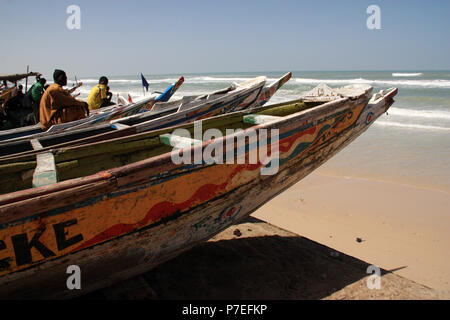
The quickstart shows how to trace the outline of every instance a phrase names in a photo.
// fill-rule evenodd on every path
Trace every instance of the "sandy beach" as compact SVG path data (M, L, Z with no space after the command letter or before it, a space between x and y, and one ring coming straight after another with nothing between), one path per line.
M234 300L238 299L253 300L304 300L327 299L333 300L424 299L445 299L438 291L398 275L392 271L381 269L381 290L368 289L367 283L369 276L366 271L371 264L255 218L251 217L241 223L229 228L209 241L146 273L81 297L80 299L97 300L185 300Z
M443 296L450 297L450 270L448 266L450 262L450 218L449 214L450 202L450 195L447 191L377 180L324 174L324 170L320 169L268 203L253 215L258 218L342 252L387 270L396 270L394 273L435 289ZM359 237L363 242L356 242Z
M265 205L246 220L227 229L210 240L147 273L85 296L82 299L318 299L448 299L450 295L450 272L448 268L450 243L448 210L450 203L450 198L446 192L388 182L328 175L320 169ZM381 268L381 289L369 289L367 283L369 276L367 269L371 264Z

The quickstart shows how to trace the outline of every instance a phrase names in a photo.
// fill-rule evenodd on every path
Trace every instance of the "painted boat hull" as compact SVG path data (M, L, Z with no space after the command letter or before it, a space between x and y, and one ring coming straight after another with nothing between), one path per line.
M367 129L393 102L396 90L391 92L378 103L368 105L368 95L363 95L356 99L347 98L325 104L306 112L300 112L275 122L258 126L257 130L266 129L278 129L280 136L280 166L277 174L264 176L260 174L261 165L240 164L186 165L174 165L168 154L80 179L74 184L62 183L37 190L20 192L0 197L0 237L1 243L0 258L3 268L0 274L0 298L68 298L101 288L144 272L206 240L248 215L275 196L299 181L333 156ZM78 265L82 271L82 290L68 290L66 284L67 277L66 268L71 265ZM16 250L30 239L34 246L28 253ZM208 141L193 148L202 150L213 142Z
M259 94L258 100L255 106L256 107L260 107L266 104L277 91L288 81L289 81L292 76L292 72L290 72L286 74L269 86L264 88L260 95Z

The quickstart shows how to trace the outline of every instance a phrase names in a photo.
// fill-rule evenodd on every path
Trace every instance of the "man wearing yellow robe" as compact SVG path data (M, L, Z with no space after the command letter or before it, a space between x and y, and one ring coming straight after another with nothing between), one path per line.
M108 80L106 77L102 76L99 81L99 84L92 88L92 89L88 97L88 100L89 110L95 110L100 108L103 103L107 100L107 90Z
M59 124L86 118L89 114L87 103L76 99L62 87L67 85L67 77L64 71L56 69L53 75L54 83L45 90L40 102L40 122L43 130L48 130L52 125Z

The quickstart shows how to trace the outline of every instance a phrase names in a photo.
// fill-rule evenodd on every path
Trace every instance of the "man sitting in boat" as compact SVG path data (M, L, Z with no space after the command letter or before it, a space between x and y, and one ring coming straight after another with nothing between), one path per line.
M8 100L5 104L4 109L5 114L7 122L8 122L7 127L15 128L20 127L27 125L31 125L35 124L33 111L30 104L29 107L26 103L25 95L23 92L23 86L19 85L16 95Z
M92 88L92 89L88 97L88 100L89 110L95 110L100 108L104 102L107 102L107 92L108 78L104 76L102 76L99 80L99 84Z
M46 79L44 78L40 78L37 82L31 89L31 94L32 106L33 110L36 120L39 119L39 115L40 101L42 96L44 92L44 87L46 83Z
M107 97L108 98L104 99L103 103L101 104L101 108L113 105L115 104L112 102L111 101L113 95L110 91L110 90L109 86L107 86L106 90L107 94L106 92Z
M31 92L32 96L32 100L35 102L40 103L40 100L45 90L44 91L44 87L46 83L46 79L44 78L40 78L35 85L34 84Z
M12 103L9 105L14 105L17 109L21 108L23 104L24 93L23 92L23 86L21 85L19 85L17 91L17 92L14 97L11 98L7 103L7 105L9 101L10 102Z
M16 95L19 99L23 99L24 95L23 90L23 85L19 85L18 88L17 94Z
M82 119L89 115L88 104L71 96L63 87L67 85L67 77L64 71L58 69L54 71L53 78L55 83L52 84L45 90L40 102L40 122L43 130L48 130L52 125L59 124Z

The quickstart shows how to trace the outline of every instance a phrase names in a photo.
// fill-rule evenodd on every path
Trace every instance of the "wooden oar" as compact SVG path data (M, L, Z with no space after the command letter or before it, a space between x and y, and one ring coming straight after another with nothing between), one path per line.
M79 84L78 82L75 86L68 90L69 94L71 94L77 89L83 85L83 84L81 81Z

